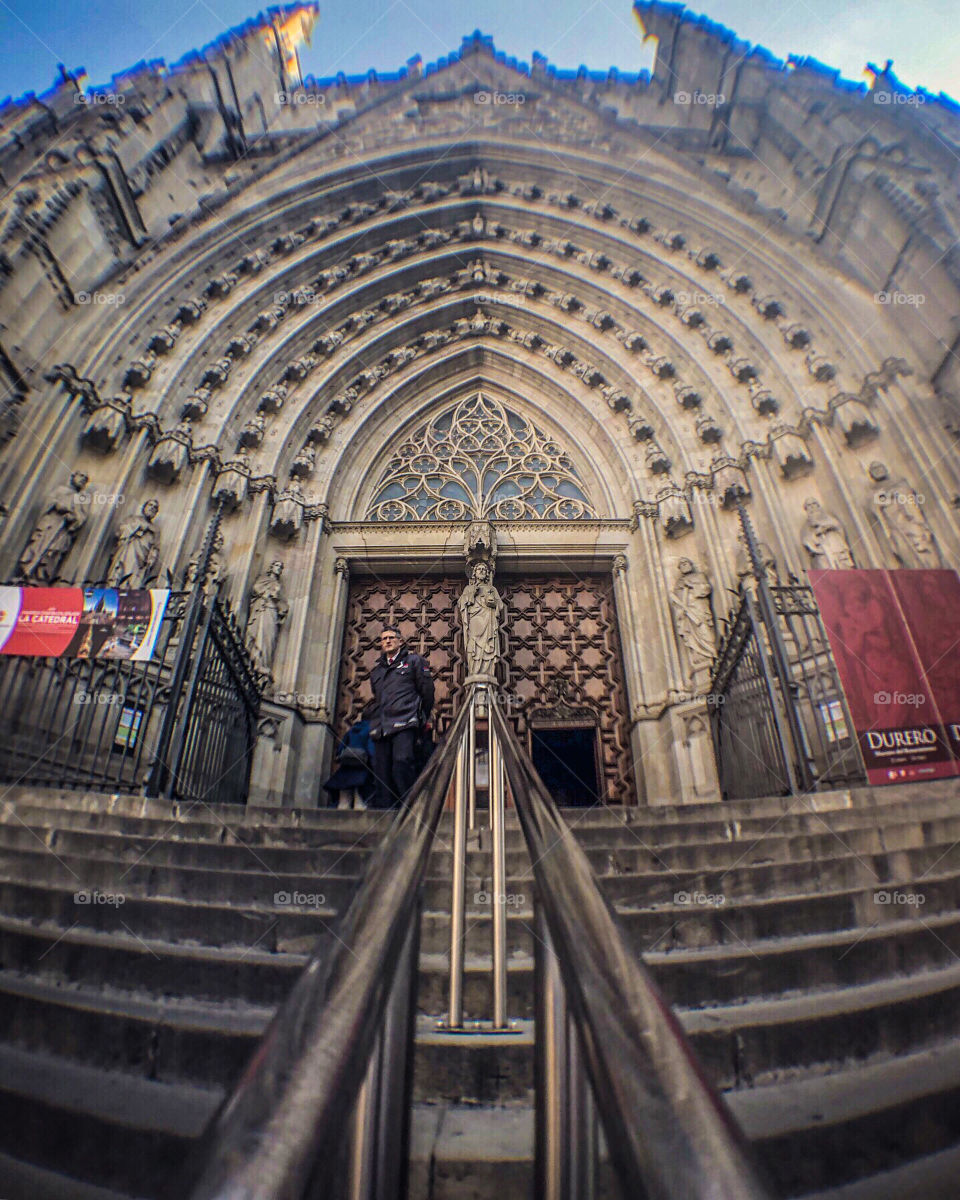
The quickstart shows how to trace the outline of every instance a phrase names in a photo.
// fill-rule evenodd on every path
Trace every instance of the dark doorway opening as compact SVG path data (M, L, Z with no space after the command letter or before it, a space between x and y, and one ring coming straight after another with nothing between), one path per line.
M536 728L531 729L531 758L548 791L559 807L576 807L600 804L596 727Z

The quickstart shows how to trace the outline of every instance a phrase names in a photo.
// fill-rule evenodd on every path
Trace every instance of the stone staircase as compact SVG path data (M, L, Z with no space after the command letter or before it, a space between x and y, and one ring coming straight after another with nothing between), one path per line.
M710 1078L721 1089L752 1141L778 1195L837 1200L956 1200L960 1187L960 786L947 780L927 785L824 793L803 802L779 799L650 810L567 810L565 814L635 947L642 954L685 1027ZM508 826L508 892L526 899L508 910L510 1013L522 1019L523 1036L516 1044L477 1037L447 1052L447 1067L430 1073L445 1089L427 1105L428 1078L420 1080L415 1161L416 1196L442 1200L465 1196L529 1197L532 1193L532 882L516 821ZM472 866L479 891L489 890L489 860L476 855L468 865L466 1015L489 1014L489 908L470 903ZM445 917L427 913L423 931L421 1010L434 1015L444 1011ZM483 1130L481 1152L470 1158L477 1136L465 1136L474 1105L476 1128ZM423 1016L420 1036L431 1045L420 1064L440 1053Z
M947 781L920 786L826 793L801 803L781 799L651 810L569 810L566 815L631 938L679 1014L709 1075L726 1094L781 1195L836 1200L955 1200L960 1164L960 787ZM347 904L390 815L172 805L133 798L12 789L0 813L0 1194L6 1200L94 1200L159 1196L251 1053L276 1004L287 994L320 930ZM528 857L513 813L506 827L510 1034L445 1034L436 1028L447 1006L451 818L445 813L429 868L422 922L410 1200L530 1200L533 1150L533 889ZM489 833L481 829L470 841L467 868L466 1017L486 1018L491 1010ZM301 893L299 905L277 900L277 893ZM604 1171L601 1195L614 1194Z
M287 995L320 931L348 904L388 815L172 804L135 798L14 788L0 807L0 1195L6 1200L105 1200L114 1196L157 1197L177 1176L202 1129L249 1058L276 1005Z

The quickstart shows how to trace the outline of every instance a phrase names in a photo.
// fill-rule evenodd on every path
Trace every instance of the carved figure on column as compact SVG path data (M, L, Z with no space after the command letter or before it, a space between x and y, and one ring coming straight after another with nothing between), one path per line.
M753 570L744 534L741 528L737 535L738 549L735 565L738 582L752 577ZM766 572L768 581L775 586L779 581L778 563L770 547L765 542L760 542L759 547L761 563Z
M844 569L855 568L856 564L843 526L837 518L824 511L819 501L811 496L805 502L803 507L808 516L801 530L802 543L810 557L812 566L817 569Z
M89 513L90 495L85 489L90 479L82 472L75 472L68 483L56 488L49 498L42 514L18 562L17 575L27 585L47 585L55 582L63 562L73 546L81 529L86 522Z
M873 491L872 512L881 534L899 563L906 568L942 568L944 564L941 552L935 536L922 510L924 499L903 479L893 483L889 483L889 473L884 463L874 462L869 468L871 477L879 486Z
M706 684L716 656L716 630L712 604L712 586L704 573L687 557L678 562L678 575L671 593L671 601L677 635L686 650L689 681L696 687Z
M246 634L247 644L256 670L268 679L272 678L272 665L281 628L289 613L289 606L284 596L281 581L284 565L280 560L272 561L266 572L259 576L252 588Z
M474 564L470 572L470 581L465 588L458 601L458 608L461 616L468 678L474 676L484 676L495 679L495 667L501 655L500 628L505 609L502 599L492 582L492 572L486 561L479 561Z
M218 528L214 538L212 551L202 586L205 597L213 596L226 577L225 566L222 554L224 543L223 535ZM201 555L203 551L201 546L191 557L185 570L183 588L191 591L197 584Z
M159 533L154 524L159 511L158 501L151 499L143 504L139 514L121 523L117 531L115 546L107 571L107 581L110 586L136 589L145 587L156 575L159 556Z

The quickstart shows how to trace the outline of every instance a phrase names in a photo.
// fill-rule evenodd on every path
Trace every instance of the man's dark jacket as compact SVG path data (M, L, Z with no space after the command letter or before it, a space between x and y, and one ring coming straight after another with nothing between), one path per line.
M416 728L428 719L434 705L434 683L424 658L410 651L404 643L390 664L385 654L381 654L370 674L370 683L377 709L371 720L371 737L376 741L407 729Z

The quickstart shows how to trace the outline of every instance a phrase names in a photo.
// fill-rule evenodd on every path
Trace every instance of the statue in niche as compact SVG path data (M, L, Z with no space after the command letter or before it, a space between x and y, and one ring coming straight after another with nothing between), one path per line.
M944 564L941 552L935 536L922 510L925 500L903 479L890 484L888 471L884 463L874 462L869 468L871 477L879 486L875 488L872 499L873 515L884 539L901 566L908 568L942 568Z
M478 676L495 677L495 668L501 653L500 628L505 609L502 599L492 582L492 573L487 561L477 561L471 568L470 579L458 601L458 608L461 615L468 677Z
M811 496L805 502L803 507L808 516L801 530L802 543L810 557L812 567L819 569L844 569L855 568L856 564L843 526L837 518L824 511L819 501Z
M72 548L88 517L91 494L85 490L90 478L83 472L75 472L68 483L59 486L53 491L35 528L18 562L17 576L26 585L50 585L57 579L61 565Z
M223 535L218 528L214 538L212 552L202 584L202 589L206 598L215 594L226 577L225 566L222 554L224 543ZM183 588L188 591L197 586L201 558L203 551L202 546L191 557L185 570Z
M716 655L716 630L712 604L712 586L704 573L687 557L678 562L678 575L671 593L671 599L677 636L685 648L690 682L696 687L708 680Z
M259 576L251 590L249 613L246 630L246 640L256 671L270 679L272 672L272 665L281 628L288 615L289 606L284 596L281 581L284 565L281 561L275 559L264 573Z
M115 547L107 571L107 581L110 586L134 589L143 588L156 576L159 553L159 533L154 524L159 511L157 499L149 499L142 506L139 514L121 523L117 531Z

